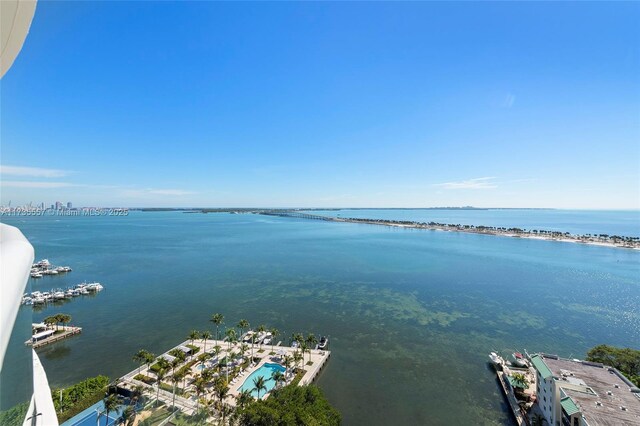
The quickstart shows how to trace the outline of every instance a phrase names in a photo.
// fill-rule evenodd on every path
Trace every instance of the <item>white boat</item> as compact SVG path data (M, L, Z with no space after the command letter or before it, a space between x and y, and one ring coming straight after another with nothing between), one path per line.
M43 259L33 265L33 267L42 268L47 268L51 265L48 259Z
M297 340L295 340L291 343L291 347L294 348L298 348L299 344Z
M513 363L515 366L524 368L528 367L528 362L524 356L519 352L514 352L513 355L514 361Z
M36 297L35 296L32 300L32 303L35 305L40 304L44 304L46 303L46 299L44 297L40 296Z
M95 282L96 283L91 283L87 284L84 288L89 291L93 291L98 292L102 290L103 290L104 287L99 283Z
M267 333L267 334L264 338L262 342L262 344L263 344L267 345L271 343L272 339L272 335L271 333Z
M31 272L30 276L33 278L40 278L42 277L42 273L38 272Z
M29 305L33 304L33 299L29 296L23 296L22 301L21 303L25 305Z
M489 358L491 362L494 366L497 366L502 365L503 361L501 357L496 353L495 352L491 352L489 355Z
M53 298L55 300L60 300L65 298L65 293L61 291L56 291L55 293L54 291Z
M316 349L324 350L328 344L329 341L327 337L326 336L322 336L320 340L320 341L316 347Z
M247 331L242 339L242 341L245 343L251 343L252 337L255 333L254 331L251 330Z

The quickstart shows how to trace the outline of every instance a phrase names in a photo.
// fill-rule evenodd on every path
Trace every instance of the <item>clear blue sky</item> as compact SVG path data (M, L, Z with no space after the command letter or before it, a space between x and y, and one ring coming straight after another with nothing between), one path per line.
M1 83L2 203L73 201L75 205L172 206L366 206L381 207L475 206L640 209L640 3L293 3L41 2L22 52Z

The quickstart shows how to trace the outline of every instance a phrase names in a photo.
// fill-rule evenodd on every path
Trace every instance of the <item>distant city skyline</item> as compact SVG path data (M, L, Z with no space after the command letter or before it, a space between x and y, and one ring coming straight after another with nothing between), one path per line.
M2 81L2 152L0 204L18 205L70 199L77 206L166 207L409 207L465 206L517 208L640 209L640 62L639 37L640 3L310 3L40 2L22 52Z

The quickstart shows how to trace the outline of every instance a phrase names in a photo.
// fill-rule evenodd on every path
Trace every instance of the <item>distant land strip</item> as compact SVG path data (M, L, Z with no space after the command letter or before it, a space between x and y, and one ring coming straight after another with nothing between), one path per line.
M513 227L498 227L439 223L435 222L424 222L378 219L333 217L308 214L298 211L264 210L266 211L253 212L265 215L311 219L327 221L366 224L405 228L469 233L510 237L569 242L629 249L640 249L640 237L633 237L603 234L591 234L577 235L567 232L551 231L534 229L530 230Z

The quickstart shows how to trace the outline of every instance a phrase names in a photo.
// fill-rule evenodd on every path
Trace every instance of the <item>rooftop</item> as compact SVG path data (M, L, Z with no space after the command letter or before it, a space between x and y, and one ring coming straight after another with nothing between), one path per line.
M573 408L572 400L581 412L590 426L603 426L636 425L640 424L640 394L631 392L631 388L615 370L610 367L578 360L563 359L555 357L541 356L538 361L544 361L565 395L561 403L566 412L570 415ZM532 361L536 366L536 361Z

